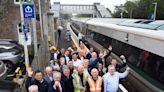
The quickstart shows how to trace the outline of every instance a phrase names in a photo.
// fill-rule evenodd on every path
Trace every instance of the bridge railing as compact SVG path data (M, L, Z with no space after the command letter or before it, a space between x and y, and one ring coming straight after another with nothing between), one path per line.
M61 5L60 8L60 10L68 10L68 9L73 11L76 10L76 11L79 10L77 11L90 10L94 10L95 9L94 5Z

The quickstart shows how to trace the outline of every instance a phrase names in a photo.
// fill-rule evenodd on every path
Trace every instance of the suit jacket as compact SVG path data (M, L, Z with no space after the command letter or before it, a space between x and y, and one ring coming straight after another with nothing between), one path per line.
M116 71L120 72L120 69L126 66L126 62L122 63L124 64L116 64L115 68L116 70Z
M57 89L56 89L52 86L54 86L54 82L53 80L49 86L48 92L58 92ZM61 80L60 82L61 88L62 88L62 92L65 92L64 88L64 84Z
M42 82L40 82L34 79L31 78L33 77L28 77L26 81L26 88L28 89L29 86L34 85L34 84L38 86L38 88L39 92L47 92L49 87L49 86L46 80L44 78Z
M57 59L61 59L59 58L64 57L66 56L61 53L60 52L57 56Z
M61 80L63 81L64 85L67 85L65 86L64 87L65 92L74 92L73 81L72 75L71 77L70 75L68 79L66 76L62 75Z
M52 82L53 78L52 76L52 80L46 75L44 78L47 82L49 84Z

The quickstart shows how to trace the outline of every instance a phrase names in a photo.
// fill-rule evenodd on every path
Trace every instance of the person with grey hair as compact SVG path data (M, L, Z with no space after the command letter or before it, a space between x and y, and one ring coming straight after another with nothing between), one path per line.
M45 74L44 78L48 83L49 84L53 81L53 77L52 68L49 66L47 66L45 70L46 72L46 76Z
M70 68L69 70L68 66L64 66L63 69L63 73L61 79L63 81L64 85L67 85L65 86L64 86L64 90L67 92L73 92L74 90L73 83L72 79L73 81L73 78L70 73Z
M85 59L83 60L84 72L88 73L89 76L89 68L88 70L89 60L87 59Z
M36 85L31 85L30 87L29 85L28 91L31 92L40 92L38 90L38 86Z
M84 72L84 66L83 65L79 65L77 68L77 71L74 72L74 74L72 74L73 78L74 92L85 92L85 87L88 76L89 76L88 73Z
M59 72L54 72L53 75L53 80L49 86L48 92L65 92L64 88L64 84L61 80L61 73Z
M99 76L98 71L98 69L94 68L91 70L91 76L88 77L86 85L86 89L85 92L103 92L103 81L101 76Z
M107 73L103 76L104 88L104 92L117 92L119 84L119 79L124 78L128 75L130 69L131 68L127 67L125 72L121 73L120 73L115 70L115 66L113 65L109 65L108 68L108 73Z

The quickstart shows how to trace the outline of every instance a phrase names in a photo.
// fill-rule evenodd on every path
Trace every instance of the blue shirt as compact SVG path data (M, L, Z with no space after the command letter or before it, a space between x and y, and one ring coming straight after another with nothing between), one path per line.
M92 65L96 59L97 58L90 58L89 62L90 60L90 65Z
M66 33L66 36L70 36L70 32L68 30Z
M122 78L126 77L128 75L128 71L123 72L125 73L114 72L114 75L111 75L109 72L107 73L103 76L104 88L104 92L117 92L119 84L119 79Z

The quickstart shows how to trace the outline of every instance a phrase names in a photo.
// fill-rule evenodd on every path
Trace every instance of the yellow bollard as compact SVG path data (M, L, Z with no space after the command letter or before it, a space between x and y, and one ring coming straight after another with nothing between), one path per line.
M15 73L18 73L20 69L20 67L17 67L16 71L15 69Z

